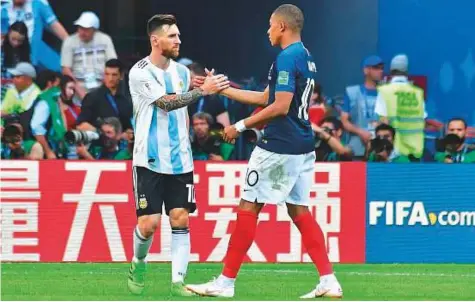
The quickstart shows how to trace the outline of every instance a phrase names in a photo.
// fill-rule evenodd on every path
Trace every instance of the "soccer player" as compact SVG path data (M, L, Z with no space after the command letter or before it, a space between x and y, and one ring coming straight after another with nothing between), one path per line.
M301 32L304 20L302 11L294 5L285 4L277 8L271 16L268 33L271 44L283 49L271 67L269 74L269 85L264 92L254 92L229 88L220 92L231 99L250 104L268 106L260 112L231 126L225 128L224 137L227 142L233 141L246 129L267 124L262 139L251 155L237 215L237 222L229 243L221 275L216 279L208 283L196 285L187 285L188 289L200 295L219 297L233 297L235 280L244 258L254 239L258 220L258 215L264 204L279 204L286 203L289 215L301 233L303 243L320 274L320 283L312 291L300 298L331 297L342 297L341 287L334 274L328 258L323 234L321 229L312 216L308 208L311 186L314 175L314 166L315 158L313 133L308 117L308 106L315 83L316 67L311 55L301 42Z
M154 232L159 224L163 204L170 221L172 232L171 252L172 256L172 293L178 295L194 295L183 286L190 254L189 214L196 210L193 183L193 164L189 134L189 122L186 106L206 95L216 93L229 86L229 82L224 75L208 76L200 87L188 91L190 80L190 72L185 66L173 61L178 55L181 42L179 37L180 33L174 15L156 15L148 21L147 29L152 51L149 56L136 63L130 71L129 84L133 102L135 122L135 141L133 159L133 180L138 223L134 231L134 256L129 270L128 287L133 294L141 294L144 289L145 260L152 242Z

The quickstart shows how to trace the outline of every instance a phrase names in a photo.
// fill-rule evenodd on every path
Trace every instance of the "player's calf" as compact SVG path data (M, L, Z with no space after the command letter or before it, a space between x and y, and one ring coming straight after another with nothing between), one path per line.
M183 285L187 270L190 253L190 248L189 219L189 214L187 209L183 208L177 208L171 210L169 214L172 233L171 251L172 259L172 293L183 295L187 292L186 291Z
M153 240L153 235L157 227L160 220L160 214L155 214L153 215L147 215L139 217L137 226L134 229L133 239L134 247L134 256L129 269L128 280L128 288L131 293L136 294L142 294L145 286L144 282L146 265L145 260Z

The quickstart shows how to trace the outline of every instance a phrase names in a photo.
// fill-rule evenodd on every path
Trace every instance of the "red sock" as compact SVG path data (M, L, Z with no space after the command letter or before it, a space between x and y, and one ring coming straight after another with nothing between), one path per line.
M315 265L321 277L322 276L334 273L333 272L332 266L328 258L327 252L324 240L324 236L320 227L309 212L302 214L295 217L294 222L301 234L302 239L303 243L307 250L307 252Z
M228 247L224 262L224 267L222 273L225 276L229 278L236 278L237 275L245 256L254 239L256 230L258 217L254 212L239 210L237 214L237 221L236 226L231 236Z

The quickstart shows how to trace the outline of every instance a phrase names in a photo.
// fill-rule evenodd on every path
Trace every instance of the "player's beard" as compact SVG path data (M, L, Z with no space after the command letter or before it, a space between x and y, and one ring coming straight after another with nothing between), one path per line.
M179 55L179 49L175 48L170 48L172 49L164 50L162 51L162 55L167 58L170 59L176 59Z

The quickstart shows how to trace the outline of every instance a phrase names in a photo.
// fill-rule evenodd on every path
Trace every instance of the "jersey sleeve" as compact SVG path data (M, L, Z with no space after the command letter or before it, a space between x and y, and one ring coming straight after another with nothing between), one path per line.
M57 21L57 18L52 9L48 1L46 0L40 0L39 3L39 9L41 18L44 23L48 25L48 26Z
M137 68L133 68L130 73L129 78L130 91L134 102L144 103L148 105L154 103L158 99L166 94L165 89L155 76L151 73L153 72L143 69Z
M276 64L276 77L277 75L275 90L277 92L281 91L284 92L295 92L295 84L297 69L294 56L290 53L282 53L277 57Z

